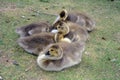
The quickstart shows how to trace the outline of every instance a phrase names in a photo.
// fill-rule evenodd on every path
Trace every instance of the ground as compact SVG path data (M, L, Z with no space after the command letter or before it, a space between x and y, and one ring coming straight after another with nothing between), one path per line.
M112 0L0 0L0 77L1 77L5 80L119 80L120 78L120 1L118 0L110 1ZM42 70L37 66L36 61L36 57L29 54L19 47L16 41L19 37L15 32L15 28L34 22L45 21L49 21L52 25L52 23L56 17L56 14L60 12L63 8L67 9L72 11L72 10L86 13L87 14L93 18L96 22L96 29L92 32L90 33L90 37L88 42L86 44L86 49L84 53L83 54L82 61L80 64L70 68L64 70L59 72L49 72Z

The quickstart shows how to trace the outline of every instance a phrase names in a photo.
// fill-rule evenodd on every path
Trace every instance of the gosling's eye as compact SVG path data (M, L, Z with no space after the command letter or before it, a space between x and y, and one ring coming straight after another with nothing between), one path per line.
M52 48L51 51L54 51Z
M60 27L59 25L58 29L62 28Z

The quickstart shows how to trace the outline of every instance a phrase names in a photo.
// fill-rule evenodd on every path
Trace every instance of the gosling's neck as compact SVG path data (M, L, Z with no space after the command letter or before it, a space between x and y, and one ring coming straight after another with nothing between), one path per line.
M62 38L61 41L71 43L72 41L68 38Z

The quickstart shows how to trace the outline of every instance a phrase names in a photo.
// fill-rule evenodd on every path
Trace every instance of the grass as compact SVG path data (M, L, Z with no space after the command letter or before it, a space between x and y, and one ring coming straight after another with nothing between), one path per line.
M113 2L106 0L53 0L0 0L0 76L2 76L4 80L119 80L120 78L120 22L119 24L120 18L120 1L116 0ZM51 15L53 14L57 14L62 8L65 8L69 10L76 10L82 12L84 12L91 16L96 22L96 30L90 33L90 39L87 43L86 45L86 49L83 55L82 62L78 65L64 70L59 72L48 72L40 69L36 64L36 57L28 54L21 48L17 45L16 41L19 37L15 32L16 27L18 27L34 22L45 21L49 21L51 24L57 16ZM50 14L45 14L48 13Z

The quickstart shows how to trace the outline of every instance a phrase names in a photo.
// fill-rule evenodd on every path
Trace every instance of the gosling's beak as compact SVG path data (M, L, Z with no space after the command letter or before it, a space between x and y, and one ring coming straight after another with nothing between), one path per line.
M53 28L51 25L49 28L49 32L51 32Z
M50 27L49 28L49 32L53 32L51 31L55 29L56 31L56 27L52 26Z
M44 55L50 55L49 51Z

